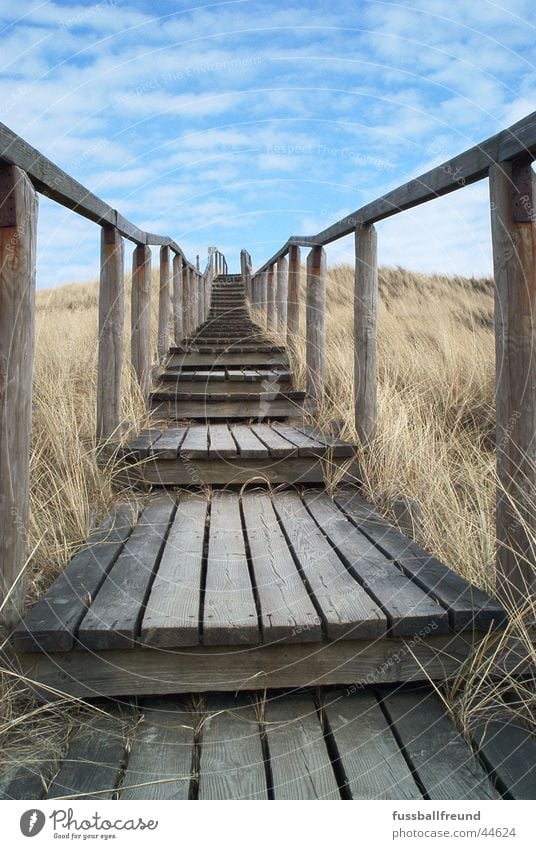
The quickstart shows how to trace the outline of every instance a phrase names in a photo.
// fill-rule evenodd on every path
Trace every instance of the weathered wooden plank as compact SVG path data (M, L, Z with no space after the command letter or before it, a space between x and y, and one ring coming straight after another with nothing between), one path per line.
M17 760L10 764L9 760L3 764L2 775L0 779L0 801L10 800L36 800L44 797L48 785L56 768L56 764L50 758L49 753L45 751L44 755L38 754L32 757L28 764L22 764Z
M328 730L336 744L337 754L335 762L336 771L341 771L344 783L354 800L397 799L422 799L422 795L416 783L375 696L368 688L352 693L335 692L323 694L322 707Z
M230 645L234 643L254 644L260 641L257 612L247 563L238 494L216 490L212 495L207 566L203 616L203 644L208 645Z
M273 795L276 800L331 799L340 799L340 794L321 726L313 700L309 695L279 696L274 695L266 701L265 710L266 732L273 783Z
M137 509L134 504L122 504L117 506L97 529L90 533L86 544L71 560L42 598L38 601L12 634L11 642L15 651L66 651L73 647L78 627L106 576L117 558L130 534L132 526L136 522Z
M277 312L277 328L279 333L286 335L287 315L288 287L288 260L283 256L278 259L277 266L277 288L276 292Z
M81 646L93 649L132 648L137 638L146 600L165 541L170 521L175 511L175 500L167 495L154 498L145 509L119 557L107 575L78 630L78 641Z
M356 452L355 446L337 437L322 433L319 428L302 424L296 426L296 429L308 436L312 439L321 443L330 451L333 457L348 457L353 456Z
M267 447L271 457L278 458L298 456L298 448L287 440L283 438L280 434L267 424L252 424L251 429L254 433Z
M287 333L287 342L290 346L294 343L299 334L300 320L300 277L301 269L300 248L297 246L291 246L289 250L288 289Z
M314 246L307 257L306 314L306 380L307 394L313 402L319 402L323 396L325 375L326 314L326 283L327 279L326 254L322 247Z
M354 382L355 404L355 422L358 438L362 444L367 444L374 439L377 422L377 344L378 298L377 235L374 225L362 224L355 230L355 286L354 309Z
M261 460L257 458L250 459L238 456L234 458L219 458L203 459L199 457L185 462L174 460L156 460L128 470L129 480L161 485L230 484L241 484L260 478L273 484L294 483L312 483L321 484L325 478L321 462L310 458L279 458L276 463L270 458L260 467ZM350 482L355 476L355 472L342 479Z
M505 620L505 613L499 602L466 581L432 555L423 550L418 544L404 536L387 522L353 490L343 491L336 497L336 501L355 524L387 557L396 561L405 573L418 585L448 610L450 624L453 629L458 630L475 628L484 631L491 626L499 627Z
M151 646L172 647L186 645L197 645L199 641L199 627L203 550L207 509L207 498L191 493L181 493L176 513L172 523L144 612L141 628L141 642Z
M494 777L498 791L507 799L532 800L536 799L536 744L532 735L519 721L511 717L492 718L474 722L470 729L471 737L478 750L478 755L488 770Z
M382 700L391 722L421 785L430 799L494 799L499 798L486 772L474 756L472 751L454 725L439 697L430 689L414 691L399 689L383 696Z
M120 429L122 419L121 410L121 401L124 319L124 241L115 227L104 226L101 231L101 265L99 295L99 335L97 397L97 439L119 441L121 436Z
M302 580L275 515L270 499L266 493L258 491L245 492L242 498L242 506L256 592L259 601L264 643L271 643L278 640L308 642L321 640L322 636L321 621Z
M315 600L315 604L329 637L333 639L349 639L377 637L386 634L387 622L385 615L374 601L349 573L305 508L298 495L290 492L275 493L273 500L275 509L300 569Z
M238 453L238 449L227 424L219 424L211 423L209 426L209 443L208 456L210 459L215 458L221 458L236 457Z
M116 789L124 759L126 744L124 736L124 724L119 716L113 714L108 716L98 716L81 726L73 739L58 771L48 790L46 799L71 798L86 798L111 799Z
M157 439L151 442L149 454L161 459L176 459L180 448L184 441L189 429L190 425L183 425L185 426L171 427L162 432L161 436Z
M325 492L309 490L304 493L305 504L323 532L330 541L350 571L384 611L388 620L390 634L400 636L432 633L448 633L449 623L447 611L405 575L358 530L334 504Z
M18 167L1 165L0 170L0 491L0 626L10 628L18 621L24 609L26 584L26 553L29 504L29 469L32 411L32 377L35 339L35 278L37 211L37 198L29 180ZM0 125L0 142L4 136Z
M184 703L176 699L145 699L141 705L143 719L136 729L128 761L128 765L121 784L120 800L188 800L190 782L192 774L195 714L187 709Z
M290 425L283 423L275 422L271 424L274 431L275 431L289 442L296 446L300 457L307 457L324 456L326 452L324 443L303 432L302 430Z
M506 601L523 609L536 589L536 560L534 550L534 493L536 489L536 368L534 353L536 342L536 224L534 217L536 177L531 169L531 155L524 157L522 161L493 166L489 173L495 292L496 396L496 450L498 485L496 501L497 553L497 586L501 597Z
M138 245L133 255L131 310L131 361L138 380L143 397L147 398L149 394L150 382L150 349L151 341L150 337L151 307L151 251L148 246Z
M232 424L230 427L233 437L237 444L240 456L246 458L266 458L268 455L268 449L257 437L253 431L249 426L241 424Z
M184 458L203 458L208 456L208 429L207 425L196 424L191 425L181 446L180 452L180 456Z
M207 704L208 715L203 723L199 783L199 799L204 800L227 799L268 799L264 760L260 736L260 730L253 705L247 698L237 697L212 697Z
M183 263L182 268L182 321L183 337L185 338L189 336L193 329L192 325L190 305L190 267L185 263Z
M166 357L169 347L169 324L171 300L170 285L170 254L168 246L162 246L160 250L159 285L158 328L157 348L160 362Z
M175 254L173 258L172 273L173 287L172 292L174 341L176 345L180 344L184 336L183 319L183 299L184 295L183 290L183 257L179 254Z
M150 454L151 449L161 436L163 432L160 428L148 428L141 431L139 435L125 444L123 448L123 456L128 457L132 456L141 459L147 458Z
M277 317L276 316L276 264L274 263L268 268L267 273L267 328L270 330L275 330Z
M405 681L443 681L458 674L468 655L476 650L473 635L456 634L443 636L430 635L423 641L408 641L400 638L328 641L315 646L310 643L280 643L276 645L249 646L246 652L243 646L198 646L195 651L150 649L133 651L71 652L49 654L38 652L17 654L17 669L29 680L77 696L92 696L96 693L109 695L182 693L289 687L325 686L334 684L365 685ZM517 674L532 671L524 645L512 639L497 655L495 645L482 651L491 675L503 676L505 668ZM54 693L46 691L41 695L52 700Z

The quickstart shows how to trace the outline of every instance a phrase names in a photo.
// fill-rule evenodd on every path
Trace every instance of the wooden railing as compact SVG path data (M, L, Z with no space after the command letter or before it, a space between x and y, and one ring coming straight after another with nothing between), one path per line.
M535 177L531 165L536 156L536 112L516 124L364 206L314 236L293 236L253 274L249 296L268 328L276 328L291 341L299 331L299 290L300 246L312 249L307 257L306 304L306 344L307 390L314 403L322 398L325 374L326 304L326 245L353 232L355 239L354 395L355 399L355 424L359 440L365 447L374 439L377 423L377 317L378 287L376 222L483 179L489 179L495 287L496 378L496 446L498 481L496 523L498 544L497 555L497 585L502 597L522 604L536 588L536 283Z
M133 224L6 127L0 123L0 605L0 624L13 625L23 607L25 592L24 566L26 554L35 312L35 277L38 192L99 225L101 229L101 246L97 398L97 440L108 445L120 439L125 303L124 238L134 242L131 297L131 361L144 397L148 398L151 376L151 246L159 246L158 357L163 360L169 350L171 309L174 340L177 345L208 317L213 276L228 271L225 256L212 248L205 272L201 275L198 265L188 261L180 247L172 238L148 233Z

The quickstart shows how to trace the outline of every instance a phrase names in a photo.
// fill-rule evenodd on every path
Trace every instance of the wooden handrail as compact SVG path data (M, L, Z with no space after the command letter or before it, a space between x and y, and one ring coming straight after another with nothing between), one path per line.
M257 294L259 314L266 312L268 327L276 328L275 280L277 275L278 330L289 338L295 338L299 311L296 261L299 269L299 246L308 247L306 301L307 305L306 352L307 393L313 405L322 400L325 353L325 245L355 233L354 397L356 430L362 446L369 446L375 436L377 421L377 310L378 290L376 222L489 177L490 184L493 255L496 290L495 329L496 340L497 460L498 484L497 509L497 583L500 596L521 605L536 588L535 536L536 460L536 179L530 164L536 157L536 111L517 123L369 203L312 236L293 236L253 274L252 288ZM285 256L289 255L289 274L287 278Z
M99 334L96 401L97 443L112 449L121 438L121 414L125 287L124 262L124 237L134 242L131 308L131 361L144 398L148 398L151 379L151 245L160 246L160 262L158 308L158 360L165 359L169 346L169 325L172 310L175 343L179 344L204 321L209 312L212 282L215 273L227 273L227 261L218 249L211 254L204 274L200 273L198 265L188 261L178 244L172 238L143 231L49 160L4 125L0 123L0 330L0 414L3 425L0 432L0 625L12 626L23 612L25 593L24 568L27 533L32 381L35 311L35 243L37 223L37 191L99 225L101 229L101 257L99 299ZM172 266L173 288L170 284L170 250L174 254Z

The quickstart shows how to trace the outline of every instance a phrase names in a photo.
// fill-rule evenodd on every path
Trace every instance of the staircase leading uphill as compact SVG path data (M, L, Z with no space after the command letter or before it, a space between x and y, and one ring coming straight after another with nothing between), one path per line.
M125 454L138 461L129 474L140 482L154 485L229 484L240 484L256 478L275 483L323 483L327 472L343 465L342 478L355 481L357 472L353 459L355 447L336 438L323 435L306 423L305 392L294 391L287 353L283 347L276 345L252 319L246 304L246 295L241 275L226 275L217 277L213 285L210 311L206 321L178 347L171 348L165 367L160 373L150 399L155 427L146 430L126 447Z

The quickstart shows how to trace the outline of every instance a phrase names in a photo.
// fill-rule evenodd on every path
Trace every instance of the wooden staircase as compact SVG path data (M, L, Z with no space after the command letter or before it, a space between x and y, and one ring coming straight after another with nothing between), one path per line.
M136 461L129 473L130 480L149 485L241 484L260 479L273 484L292 483L323 483L329 473L338 468L342 480L356 482L355 447L339 439L321 434L307 422L304 392L294 390L287 353L283 347L276 345L252 319L246 301L246 294L241 275L221 275L214 280L210 310L207 319L177 347L171 347L165 366L158 377L149 401L156 426L144 431L124 448L124 456Z

